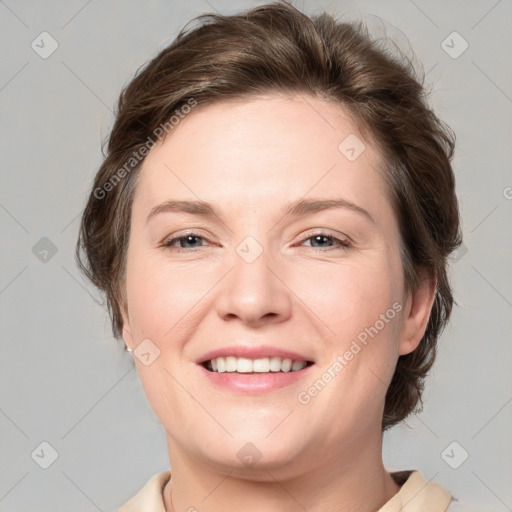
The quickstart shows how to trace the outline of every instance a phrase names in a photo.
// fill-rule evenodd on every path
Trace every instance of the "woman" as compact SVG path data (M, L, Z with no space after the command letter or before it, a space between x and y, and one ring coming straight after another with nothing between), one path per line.
M171 470L154 476L120 511L356 511L453 511L457 505L442 486L427 481L419 471L387 472L382 461L382 432L403 420L420 405L423 380L434 361L438 336L450 316L453 299L447 275L447 256L462 243L452 167L454 135L427 106L422 85L408 65L389 56L369 39L360 25L337 22L326 14L310 19L290 5L277 2L234 16L207 15L195 29L185 30L141 71L122 92L106 158L97 174L83 217L77 252L83 271L107 296L114 332L132 353L143 388L166 433Z

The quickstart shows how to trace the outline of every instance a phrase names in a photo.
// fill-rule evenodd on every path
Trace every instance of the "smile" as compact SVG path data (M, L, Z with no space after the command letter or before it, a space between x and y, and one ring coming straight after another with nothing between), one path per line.
M282 358L277 356L271 357L265 357L253 359L242 357L228 356L226 357L218 357L204 362L203 365L208 371L222 373L262 373L297 372L314 363L307 361L294 361L289 358Z

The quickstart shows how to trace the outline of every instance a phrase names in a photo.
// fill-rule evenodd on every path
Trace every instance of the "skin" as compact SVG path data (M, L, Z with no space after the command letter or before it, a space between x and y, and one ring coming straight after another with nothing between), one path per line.
M386 392L399 356L415 350L424 333L435 294L435 283L426 278L413 294L405 294L397 224L379 169L380 155L370 141L356 161L349 161L337 148L350 133L364 140L347 111L315 96L274 94L236 101L226 101L196 108L145 159L134 197L127 262L123 340L133 349L146 338L159 348L160 354L149 366L134 358L146 396L166 431L172 476L164 491L165 510L211 512L224 510L265 511L376 511L400 489L383 466L381 422ZM225 346L270 344L304 354L315 363L308 376L284 388L263 394L243 395L213 386L200 372L195 361L208 351ZM350 346L351 342L396 303L403 308L307 405L298 402L297 393L308 389ZM341 197L367 210L373 220L350 208L333 208L296 217L282 215L284 204L303 198L333 199ZM167 211L146 219L152 208L170 199L211 201L219 210L219 217ZM235 250L248 235L256 239L263 252L253 263L247 263ZM249 468L236 454L249 441L261 452L261 460ZM185 235L189 229L202 239L175 241L172 247L162 247L163 242ZM351 242L347 249L332 239L308 238L321 233Z

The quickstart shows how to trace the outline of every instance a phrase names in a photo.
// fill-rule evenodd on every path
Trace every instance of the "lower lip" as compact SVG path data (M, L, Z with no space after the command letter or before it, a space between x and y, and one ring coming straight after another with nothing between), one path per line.
M308 366L301 370L290 372L249 373L225 372L213 372L209 371L201 365L198 366L201 372L215 385L233 392L238 392L244 394L259 394L273 391L293 384L309 374L311 369L314 365Z

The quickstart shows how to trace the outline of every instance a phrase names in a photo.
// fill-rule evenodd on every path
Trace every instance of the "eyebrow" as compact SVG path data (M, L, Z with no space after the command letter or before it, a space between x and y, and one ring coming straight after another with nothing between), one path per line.
M361 214L373 223L376 221L367 210L348 200L343 198L334 198L332 199L302 199L286 204L282 213L283 217L288 215L294 217L298 217L332 208L345 208ZM147 218L147 223L153 217L160 213L167 212L187 213L209 217L222 217L216 206L210 203L200 200L169 200L152 208Z

